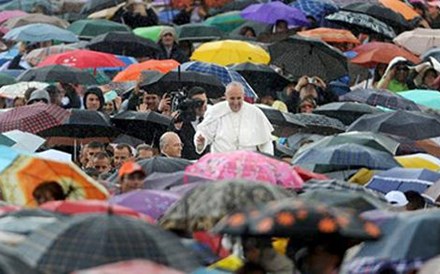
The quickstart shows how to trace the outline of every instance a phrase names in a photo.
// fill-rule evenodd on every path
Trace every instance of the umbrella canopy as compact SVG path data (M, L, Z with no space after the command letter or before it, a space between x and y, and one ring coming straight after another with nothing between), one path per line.
M427 169L435 172L439 172L440 170L440 159L434 156L429 154L420 153L416 153L414 154L399 156L395 157L396 161L398 161L403 167L408 168L412 168Z
M429 62L431 60L430 57L434 58L435 60L440 62L440 49L438 48L431 48L431 49L423 53L420 57L422 60L422 62Z
M66 21L54 16L49 16L42 14L34 13L36 14L27 14L22 16L11 18L6 21L1 25L8 29L12 29L23 26L31 24L40 23L46 24L53 25L60 28L67 28L70 24Z
M113 79L114 82L137 81L141 75L142 71L147 70L153 70L158 71L162 73L166 73L178 67L179 63L172 59L167 60L150 60L139 63L133 64L129 66L124 70L118 73Z
M81 11L81 14L89 14L108 8L115 6L125 1L123 0L95 0L93 1L87 1L84 5Z
M311 170L315 172L322 173L334 171L365 167L371 169L378 169L383 170L395 167L400 166L394 159L390 153L385 152L360 145L347 143L348 144L343 144L326 147L314 147L301 154L292 161L292 163Z
M331 0L299 0L292 2L290 5L302 11L305 15L313 17L317 22L320 22L325 15L330 14L337 11L340 8Z
M440 173L435 172L425 169L392 168L392 169L374 175L370 182L365 186L368 188L385 194L393 190L397 190L402 192L411 191L409 190L420 192L418 193L423 193L436 181L440 180Z
M408 91L400 92L399 95L420 105L435 109L440 110L440 94L438 91L432 90L412 90Z
M230 67L230 69L234 70L241 74L260 97L265 96L268 92L282 90L291 82L289 80L274 70L274 69L267 65L261 64L257 64L250 62L243 62L245 63L236 64Z
M240 26L246 21L240 14L240 11L232 11L228 12L222 13L208 18L202 23L206 25L215 27L224 32L227 33L231 32L231 31Z
M194 270L198 265L191 253L184 248L176 236L157 227L132 218L108 214L87 214L73 217L66 221L40 229L30 236L18 249L23 258L33 266L45 272L58 273L69 273L75 270L83 269L114 262L140 258L149 260L187 272Z
M359 118L365 114L369 114L382 113L383 111L369 105L360 103L346 102L335 102L319 106L319 107L313 110L313 113L315 113L323 115L340 120L342 122L346 125L349 125Z
M206 154L195 163L185 169L185 174L190 174L201 175L205 177L218 180L233 179L240 179L260 181L282 186L288 188L300 189L303 183L301 178L293 168L293 167L286 163L264 155L255 152L243 151L235 151L237 152L214 153Z
M53 83L54 82L59 82L75 84L88 85L96 85L97 83L96 79L89 73L83 70L77 68L69 67L61 65L52 65L48 66L39 68L34 68L27 70L20 75L17 79L19 81L36 81Z
M170 206L180 199L180 196L176 194L169 191L151 190L144 189L140 190L131 191L127 193L119 195L113 196L109 201L110 204L114 204L118 205L132 209L136 211L152 217L157 220L161 217Z
M39 42L55 40L65 42L75 42L79 41L75 34L68 30L63 29L52 25L39 23L36 23L18 27L8 32L7 32L3 38L6 40L22 41L29 42Z
M379 3L392 10L401 14L407 20L411 20L415 18L420 16L411 6L406 3L402 2L398 0L378 0Z
M350 101L354 102L365 103L372 106L380 106L395 110L404 110L419 111L421 110L417 104L410 100L404 98L398 95L387 90L361 89L357 89L339 97L339 101Z
M31 133L36 133L62 123L69 116L69 112L55 105L40 103L30 105L16 108L0 114L0 131L3 132L17 129Z
M68 52L52 55L48 57L38 64L38 67L43 67L53 65L61 65L83 69L88 68L111 67L124 67L125 63L120 60L112 54L103 53L95 51L85 50L74 50Z
M202 176L196 175L185 174L184 170L187 165L193 164L189 162L183 169L183 170L170 173L156 172L152 173L146 178L144 182L144 186L146 189L159 190L170 190L180 194L182 193L178 191L174 191L175 188L180 186L185 187L192 185L197 185L202 183L214 181L212 179L206 178Z
M265 23L270 24L274 24L280 20L285 20L289 25L304 26L310 25L306 17L302 11L296 8L288 6L284 3L277 1L272 2L259 4L253 4L249 6L242 10L240 14L244 19Z
M167 274L183 274L185 273L150 261L146 260L135 259L135 260L126 261L113 263L73 272L72 274L108 274L131 273L144 273Z
M158 42L160 39L160 32L167 26L158 25L160 26L156 26L142 27L134 29L133 32L135 35L143 38L153 40L151 41Z
M51 12L55 10L56 10L56 6L48 0L31 0L25 1L17 0L14 0L10 1L2 1L3 5L0 5L0 10L20 10L28 12L31 12L36 6L40 6L44 8L46 11Z
M356 47L352 50L358 53L352 60L351 58L351 63L357 64L368 67L373 67L379 64L387 64L391 62L394 58L401 56L415 64L420 62L420 58L419 58L412 53L400 47L390 43L380 42L371 42L366 44Z
M384 113L365 115L353 123L346 131L367 131L387 133L395 135L402 136L415 140L420 140L440 136L440 120L435 116L420 112L405 111L397 110L398 111Z
M71 44L62 44L60 45L56 45L48 47L35 49L30 52L23 57L27 62L34 66L38 65L38 64L49 56L66 52L76 50L77 48Z
M155 56L158 51L159 51L159 47L152 40L148 39L142 38L133 34L133 33L117 31L112 31L97 36L92 39L87 46L89 49L97 51L128 56L138 57L142 57Z
M5 274L22 273L36 274L41 273L34 269L26 263L21 259L19 254L12 248L5 245L2 245L0 249L0 271Z
M387 38L394 38L396 35L393 29L385 23L369 15L361 13L345 11L342 10L325 17L326 20L342 25L360 32L371 33L375 33L383 36Z
M321 27L323 28L319 28L308 30L298 32L298 35L305 37L317 38L325 42L332 43L350 43L358 45L360 42L349 30L339 29L325 28Z
M345 56L341 53L323 42L315 39L297 36L293 36L275 43L269 46L270 55L271 57L271 63L283 68L290 73L296 78L299 78L304 75L309 75L318 76L325 80L333 80L348 74L347 61Z
M15 83L8 85L2 86L0 89L0 96L5 97L11 99L13 99L17 97L24 97L25 91L30 88L42 89L46 88L49 84L48 83L36 82L29 82L23 81L21 82Z
M226 181L208 184L198 186L188 193L177 202L168 210L160 221L160 225L165 229L169 229L191 231L208 230L212 228L220 219L236 210L249 208L264 204L270 201L291 197L293 194L277 186L247 181Z
M0 12L0 24L1 24L8 20L12 18L24 16L29 14L21 10L4 10Z
M46 142L46 140L36 135L32 134L28 132L24 132L20 130L13 130L6 132L2 133L2 136L4 136L8 138L14 142L15 143L9 146L12 147L12 148L31 153L34 153L40 146Z
M27 236L36 230L42 227L56 223L59 220L65 219L65 216L50 212L38 209L22 209L18 208L8 212L2 212L0 220L0 231L5 232L14 233L20 235Z
M299 131L306 133L310 133L324 135L332 135L332 134L344 132L346 127L342 122L337 119L331 118L324 115L319 114L307 113L298 113L293 115L293 118L299 121L306 126Z
M67 29L81 37L86 37L91 38L111 31L115 31L130 32L130 30L128 26L122 24L107 20L101 19L92 20L88 19L78 20L72 23Z
M35 188L45 181L54 181L60 184L69 199L105 199L109 196L106 189L86 175L79 167L72 163L54 161L40 158L25 154L20 153L10 148L4 147L0 147L1 155L1 161L0 172L1 176L0 183L0 187L2 191L4 200L17 205L35 206L36 202L32 194Z
M191 56L191 60L213 63L221 65L229 65L244 62L248 62L266 64L270 62L270 55L261 47L244 41L228 40L221 40L223 41L208 42L203 44L196 49Z
M158 172L167 173L171 173L185 170L186 167L192 164L192 162L188 160L180 158L172 158L156 156L152 158L142 160L138 162L141 166L147 175L154 174L152 173Z
M288 137L298 132L300 128L307 127L302 122L295 118L294 114L279 111L279 110L261 104L257 106L263 111L263 112L273 126L274 128L273 135L281 137Z
M221 7L226 4L232 1L230 0L207 0L204 2L207 6L208 7ZM172 6L181 8L189 6L193 3L191 0L173 0L175 1L171 1Z
M203 42L222 39L224 37L224 33L219 29L212 26L208 26L200 23L191 23L182 25L176 27L177 36L179 41Z
M440 30L433 29L429 29L417 28L417 29L401 33L399 36L395 37L393 41L397 44L405 48L415 54L420 55L424 53L430 49L434 47L440 47L440 42L436 41L439 40L434 38L440 35Z
M0 87L6 86L4 85L9 85L17 83L16 78L5 73L0 73ZM0 89L1 91L1 88Z

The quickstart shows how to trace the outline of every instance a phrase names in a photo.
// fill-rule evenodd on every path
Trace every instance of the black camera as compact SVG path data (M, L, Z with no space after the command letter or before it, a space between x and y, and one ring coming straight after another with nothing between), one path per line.
M191 122L196 120L196 109L202 107L204 103L203 100L197 99L192 99L187 97L184 90L182 91L175 91L170 93L171 101L171 106L172 112L178 111L178 114L175 119L175 122Z

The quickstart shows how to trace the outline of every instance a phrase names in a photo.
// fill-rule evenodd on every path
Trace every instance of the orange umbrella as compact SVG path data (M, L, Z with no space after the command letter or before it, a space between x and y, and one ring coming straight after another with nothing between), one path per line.
M403 15L406 20L411 20L415 18L416 17L420 16L412 7L399 0L379 0L380 3L386 7L395 11Z
M179 8L189 7L195 1L191 0L171 0L170 2L172 7ZM204 0L204 4L208 7L221 7L230 2L232 1L230 0Z
M392 59L396 57L401 56L414 63L419 63L420 59L416 56L410 52L402 48L390 43L378 42L372 42L367 44L361 45L352 50L359 54L351 60L351 64L352 63L368 67L372 67L380 63L384 64L388 64Z
M128 68L122 71L115 76L113 80L115 82L137 81L141 75L141 72L147 70L153 70L158 71L162 73L166 73L176 68L180 65L177 61L171 59L167 60L150 60L140 63L130 65Z
M341 29L323 28L318 28L314 29L298 32L298 35L306 37L318 38L325 42L334 43L347 43L360 44L360 41L348 30Z

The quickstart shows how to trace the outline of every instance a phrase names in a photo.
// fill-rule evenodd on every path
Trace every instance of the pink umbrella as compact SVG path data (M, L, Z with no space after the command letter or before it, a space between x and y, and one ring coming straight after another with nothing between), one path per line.
M287 163L278 160L255 152L245 151L234 151L236 152L216 153L211 153L204 156L195 163L189 166L185 170L185 174L191 175L195 174L218 180L229 179L234 179L238 178L266 182L290 188L300 189L304 182L292 166Z
M25 12L20 10L8 10L0 12L0 24L8 20L9 19L22 16L28 15L29 14Z
M139 274L144 273L167 274L183 274L183 272L149 261L145 260L138 259L136 260L124 261L100 266L83 270L73 272L73 274L113 274L126 273Z

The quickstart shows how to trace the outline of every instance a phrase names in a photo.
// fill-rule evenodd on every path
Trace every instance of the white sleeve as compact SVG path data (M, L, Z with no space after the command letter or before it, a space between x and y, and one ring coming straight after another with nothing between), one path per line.
M272 140L267 142L260 145L258 145L258 147L259 151L270 155L274 155L274 149Z
M200 154L205 150L208 145L212 144L215 138L217 132L218 122L219 121L214 121L208 124L203 123L203 122L197 126L197 131L195 135L194 136L194 143L196 150L197 153ZM197 144L197 137L201 135L205 138L205 142L201 149L198 149Z

